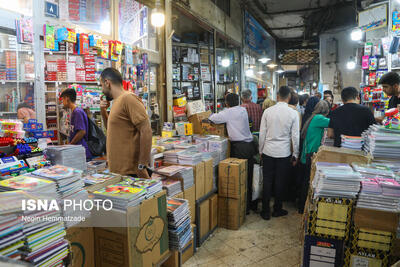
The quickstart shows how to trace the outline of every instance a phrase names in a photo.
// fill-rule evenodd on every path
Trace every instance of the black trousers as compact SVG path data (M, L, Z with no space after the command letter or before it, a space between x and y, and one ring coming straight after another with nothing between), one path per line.
M273 158L264 154L262 155L263 169L263 190L262 213L265 214L270 214L270 201L272 193L273 185L274 187L275 197L274 206L274 210L278 211L282 209L282 201L286 195L288 171L289 173L291 166L291 157L281 158Z
M307 154L306 157L306 164L301 164L300 166L302 174L302 179L300 188L301 188L300 196L299 201L299 206L298 208L301 213L303 213L305 204L307 198L309 186L311 171L311 161L313 154Z
M253 142L231 142L231 157L242 159L247 159L248 161L248 169L247 190L247 210L249 210L252 202L252 190L253 178L254 160L254 156L257 152L255 146Z

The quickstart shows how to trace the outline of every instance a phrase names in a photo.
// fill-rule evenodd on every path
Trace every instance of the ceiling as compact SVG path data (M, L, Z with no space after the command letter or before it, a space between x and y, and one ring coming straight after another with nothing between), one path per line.
M302 50L307 51L318 49L319 35L327 30L343 26L356 26L356 12L361 6L361 0L241 0L242 4L252 15L256 17L276 40L278 53L282 59L290 49L290 58L298 58L297 54L301 54ZM310 63L318 62L313 53L310 57ZM303 59L303 64L307 64L307 59ZM297 62L287 62L287 64L294 64Z

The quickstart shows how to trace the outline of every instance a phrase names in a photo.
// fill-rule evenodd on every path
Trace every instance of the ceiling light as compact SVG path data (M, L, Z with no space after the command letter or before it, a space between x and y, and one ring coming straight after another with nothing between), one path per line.
M353 58L349 58L351 59L347 62L346 66L348 70L354 70L356 67L356 63L354 59Z
M266 71L259 71L258 74L263 75L265 72Z
M276 73L280 74L286 72L282 69L278 69L276 72Z
M351 32L351 39L354 41L360 41L362 39L363 35L363 31L361 29L357 28L355 29Z
M224 57L221 61L221 65L224 67L229 67L231 63L230 64L230 59L228 57Z
M162 27L164 25L165 21L165 16L163 12L160 8L156 7L152 12L151 17L151 24L155 27Z
M317 86L317 83L315 82L313 82L312 86L315 87Z
M269 58L264 56L265 57L263 57L257 60L259 61L263 64L265 64L272 59Z
M268 67L272 69L278 66L278 65L274 63L271 63L267 65Z
M248 69L245 71L245 75L248 76L253 76L254 74L254 73L253 69Z

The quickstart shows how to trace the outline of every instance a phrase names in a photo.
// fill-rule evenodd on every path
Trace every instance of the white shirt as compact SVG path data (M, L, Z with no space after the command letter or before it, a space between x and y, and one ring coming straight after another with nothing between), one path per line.
M217 124L226 123L227 127L228 134L231 141L238 141L251 142L253 141L253 137L250 131L248 116L247 110L244 107L236 106L231 108L227 108L216 114L212 114L209 118L212 122Z
M291 154L298 159L299 153L299 117L298 112L288 106L288 104L284 102L278 102L277 104L265 110L262 117L261 121L259 141L259 151L268 156L276 158L282 158L289 157ZM293 155L291 150L292 146L293 144Z

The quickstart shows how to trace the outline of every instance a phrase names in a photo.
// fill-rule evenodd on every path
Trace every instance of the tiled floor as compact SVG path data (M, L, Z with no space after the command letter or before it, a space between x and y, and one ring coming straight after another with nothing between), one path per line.
M302 248L300 240L302 225L302 216L298 214L296 210L288 204L284 206L290 211L288 216L277 218L272 218L268 221L262 220L258 214L252 213L246 217L245 224L237 231L218 228L214 233L197 251L197 253L182 267L201 267L210 266L214 267L237 266L242 266L289 267L300 266L300 257Z

